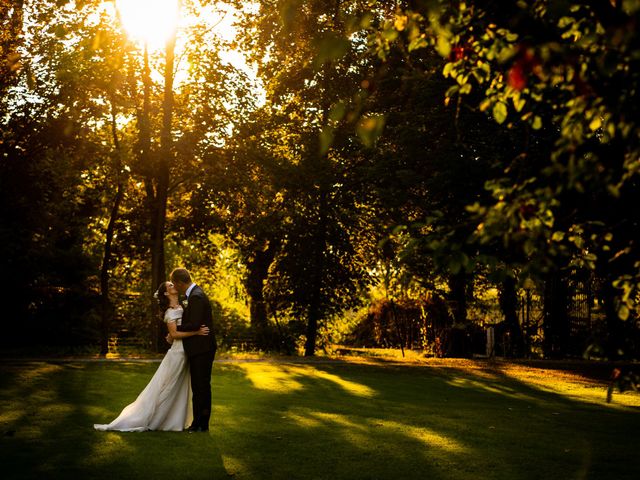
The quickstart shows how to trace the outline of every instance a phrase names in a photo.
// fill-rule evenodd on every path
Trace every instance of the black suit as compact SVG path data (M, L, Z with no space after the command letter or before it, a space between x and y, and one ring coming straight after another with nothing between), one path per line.
M183 344L186 355L189 360L192 390L193 412L194 418L192 427L208 429L211 412L211 378L212 366L217 346L213 329L211 305L207 296L200 287L195 286L190 293L183 313L181 325L177 327L177 331L198 331L201 325L206 325L211 330L208 336L197 335L184 338Z

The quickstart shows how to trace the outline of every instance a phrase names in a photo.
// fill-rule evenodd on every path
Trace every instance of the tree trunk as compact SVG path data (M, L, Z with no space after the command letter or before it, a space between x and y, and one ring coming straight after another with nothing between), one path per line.
M155 193L153 179L154 166L152 161L151 148L151 136L150 113L151 109L150 98L152 86L149 59L148 45L145 42L143 57L143 103L142 110L138 112L138 122L139 130L138 149L140 166L140 170L143 174L146 197L146 206L150 214L153 210L153 206L155 202ZM152 285L154 292L156 288Z
M316 226L315 245L312 262L313 268L313 280L311 284L312 289L307 312L308 319L305 347L305 356L314 356L316 344L318 324L323 314L322 300L322 291L325 263L325 253L327 246L327 186L326 173L330 168L326 151L310 158L316 158L317 171L319 175L318 222ZM332 85L328 83L330 64L328 61L324 66L321 84L323 89L321 96L322 125L327 125L331 103L329 99L328 92ZM334 7L334 20L338 20L339 2L335 2ZM319 138L315 139L316 144L312 147L317 152L321 152Z
M503 343L508 346L505 355L510 356L518 356L522 355L523 349L523 341L522 332L518 318L518 299L516 287L516 279L512 276L507 276L502 283L499 293L499 302L504 318L508 340Z
M600 290L600 294L604 308L607 333L603 347L606 357L610 360L619 360L621 350L624 354L622 340L624 337L622 320L619 318L616 306L616 299L619 294L613 286L613 281L611 276L605 276Z
M466 275L463 271L457 274L449 276L449 287L450 291L449 296L449 300L454 320L454 324L465 324L467 321L467 288L468 280Z
M469 279L464 271L449 277L449 285L450 291L449 296L449 300L454 320L449 337L449 345L447 349L446 355L454 357L465 357L469 355L469 350L466 337L466 326L468 321L467 312L467 290Z
M142 76L143 90L143 102L142 109L138 111L138 122L139 134L138 143L139 169L144 179L145 197L145 209L149 223L149 232L154 232L156 220L155 212L156 196L154 185L154 167L151 152L151 132L150 115L151 109L150 98L152 86L149 58L148 46L145 42L143 57L143 72ZM152 315L150 337L152 348L157 349L157 338L161 330L155 315ZM149 295L149 312L156 312L157 306L155 299ZM155 292L157 286L154 281L155 277L151 275L150 293ZM147 245L151 252L153 252L153 239L151 235Z
M248 273L244 283L248 295L250 299L250 317L251 327L255 335L256 342L259 348L268 350L273 347L272 335L270 334L266 304L264 298L264 283L268 275L269 269L274 259L279 247L279 241L273 240L267 242L267 248L254 252L252 259L247 262L247 267Z
M314 356L315 352L317 333L318 322L319 318L319 310L317 302L312 302L308 308L308 319L306 336L305 347L305 356Z
M389 300L387 295L387 300L389 303L392 315L393 316L393 320L401 349L402 357L405 358L405 353L406 335L403 335L401 330L399 326L399 323L397 311L395 303L393 300Z
M114 169L117 181L117 188L110 214L110 217L106 232L100 277L101 299L101 342L100 356L106 356L108 352L108 348L109 332L113 316L113 306L109 294L109 273L112 256L112 247L115 230L115 224L118 218L119 210L124 194L124 182L122 176L122 161L120 144L117 129L115 109L115 105L112 99L111 108L111 127L114 145Z
M545 283L544 302L544 316L543 325L544 335L543 348L545 357L552 358L561 358L566 354L569 340L568 294L568 289L566 280L561 273L556 272L551 274Z
M171 162L173 153L171 132L173 115L173 77L176 36L175 29L166 44L165 55L164 88L162 110L162 126L160 134L160 152L156 168L156 185L155 204L153 227L151 239L152 243L151 255L152 259L152 287L154 291L167 277L164 245L169 183L169 166ZM164 331L160 323L157 327L157 351L166 351L166 343L164 339Z
M326 194L323 188L320 193L319 210L319 217L316 236L316 247L314 251L313 266L313 279L311 296L307 312L308 322L307 327L305 347L305 356L314 356L316 344L318 324L322 314L322 283L324 272L324 258L326 247L326 219L327 215Z

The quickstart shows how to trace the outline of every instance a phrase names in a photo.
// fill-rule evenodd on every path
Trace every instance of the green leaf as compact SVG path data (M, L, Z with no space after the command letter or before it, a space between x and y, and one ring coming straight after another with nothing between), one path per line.
M502 102L497 102L493 108L493 116L495 120L498 124L503 124L507 117L507 105Z
M421 37L418 37L413 39L410 43L408 47L408 51L411 52L418 49L427 47L429 45L428 44L425 38Z
M509 46L505 48L504 48L497 54L497 58L498 62L502 64L507 62L511 60L518 52L518 48L515 46Z
M392 42L398 38L398 31L393 28L388 28L382 31L382 37L386 40L390 42Z
M451 97L455 94L459 92L459 88L461 88L457 85L452 85L454 86L449 87L445 93L445 97L447 98Z
M321 132L319 136L320 150L320 155L324 156L327 154L333 142L334 136L334 128L329 126L325 126Z
M316 57L315 62L317 67L325 63L342 58L347 52L351 45L348 39L340 35L332 34L327 34L316 41Z
M470 93L472 89L472 87L470 83L463 84L459 91L461 95Z
M360 22L360 26L365 29L367 29L370 27L374 17L372 13L368 12L361 17Z
M287 31L293 25L296 20L297 16L301 13L299 11L301 4L301 0L288 0L281 5L280 12L281 23Z
M339 101L339 102L333 105L329 113L329 119L336 122L341 121L344 117L346 113L346 106L343 101Z
M60 39L64 38L67 34L67 30L63 25L59 24L55 26L55 33L56 37L60 38Z
M541 117L538 116L534 116L532 124L532 128L535 130L538 130L542 128L542 121Z
M385 119L383 115L374 115L370 116L366 116L362 117L356 128L356 131L362 143L367 147L371 147L373 146L384 129Z
M629 317L630 313L629 308L625 305L624 304L619 307L618 312L618 316L621 320L626 321Z
M526 100L519 95L513 95L512 99L516 112L521 112L524 107L526 103Z
M451 45L448 39L442 34L439 34L437 40L436 49L441 56L445 58L448 58L451 52Z
M394 24L395 28L399 31L403 31L405 28L408 22L408 17L405 15L397 15L395 19Z
M618 198L620 195L620 190L618 186L617 185L613 185L609 184L611 185L607 185L607 190L611 196Z

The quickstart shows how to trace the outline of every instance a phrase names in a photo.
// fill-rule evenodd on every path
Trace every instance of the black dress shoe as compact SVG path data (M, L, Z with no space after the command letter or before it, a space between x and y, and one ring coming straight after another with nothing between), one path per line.
M207 432L209 431L208 427L193 426L192 424L187 430L188 433L203 432Z

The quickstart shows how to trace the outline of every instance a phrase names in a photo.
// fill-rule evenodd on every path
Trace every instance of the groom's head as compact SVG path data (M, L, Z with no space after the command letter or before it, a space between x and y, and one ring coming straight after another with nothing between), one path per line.
M170 279L180 294L184 295L189 287L192 283L192 280L190 274L187 269L183 268L177 268L172 271L170 275Z

